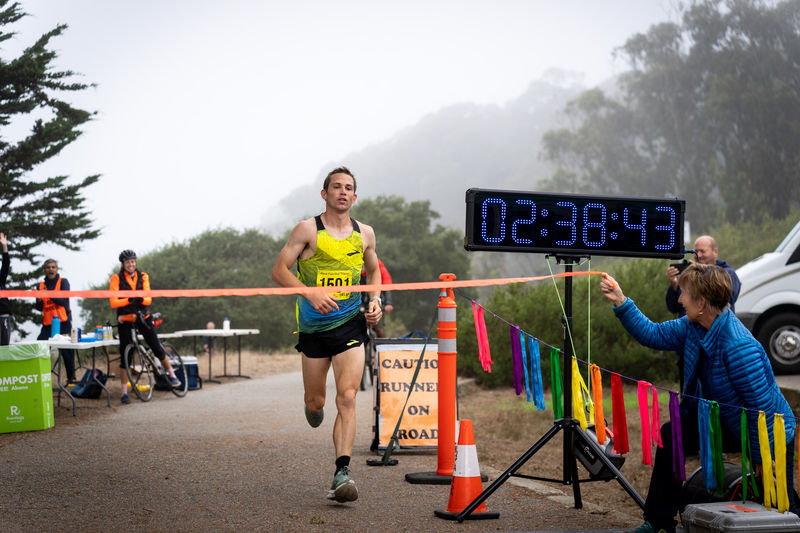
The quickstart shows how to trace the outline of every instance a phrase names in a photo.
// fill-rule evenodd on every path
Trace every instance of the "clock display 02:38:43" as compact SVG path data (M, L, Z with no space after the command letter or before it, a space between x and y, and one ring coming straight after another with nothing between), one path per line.
M471 189L466 194L467 214L467 232L465 246L468 250L496 251L580 255L607 255L668 258L683 257L683 232L685 201L678 199L657 199L579 195Z

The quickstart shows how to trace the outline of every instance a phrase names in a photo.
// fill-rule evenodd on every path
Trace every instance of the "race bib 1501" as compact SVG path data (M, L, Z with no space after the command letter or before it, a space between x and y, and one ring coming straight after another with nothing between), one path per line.
M330 286L334 287L351 285L352 281L352 271L348 270L318 270L316 285L319 286ZM350 292L336 292L331 293L333 297L339 300L344 300L350 298Z

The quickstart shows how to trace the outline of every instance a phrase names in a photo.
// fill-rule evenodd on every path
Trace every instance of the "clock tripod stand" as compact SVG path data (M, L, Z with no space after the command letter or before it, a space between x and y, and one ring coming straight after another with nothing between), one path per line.
M644 509L644 500L624 477L596 441L585 433L573 416L572 395L572 376L571 361L573 353L570 337L572 330L572 278L568 275L565 279L564 302L564 343L563 376L564 382L563 393L564 417L554 421L553 425L548 431L456 516L457 522L462 522L496 490L511 477L516 477L572 485L575 508L583 508L579 484L600 479L578 479L577 459L574 452L576 446L591 450L612 476L641 508ZM545 478L516 473L519 469L549 441L563 430L563 479ZM556 260L564 264L564 271L568 273L572 272L572 264L584 256L556 256Z

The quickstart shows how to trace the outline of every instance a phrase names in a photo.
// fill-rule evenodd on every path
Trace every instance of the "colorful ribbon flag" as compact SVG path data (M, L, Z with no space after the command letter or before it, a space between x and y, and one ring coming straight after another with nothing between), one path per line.
M491 373L491 364L493 364L491 357L487 331L484 316L483 307L479 305L473 300L472 302L474 319L478 345L479 355L479 360L484 371Z
M513 384L516 394L520 395L522 391L523 380L522 371L522 360L519 334L520 332L520 327L512 325L510 328L510 338L512 350L512 356L513 366L512 370Z
M594 403L591 394L588 387L581 374L579 372L577 377L580 385L580 389L583 396L583 402L584 406L588 406L589 418L593 423L595 419Z
M771 511L773 503L777 504L776 486L773 480L772 463L772 456L771 452L768 432L766 424L766 416L764 411L759 411L758 420L758 426L759 446L761 454L762 474L762 479L764 490L764 506Z
M595 431L598 442L601 446L605 443L606 435L602 391L602 378L599 367L595 364L590 364L590 371L592 390L594 409L594 417Z
M712 453L713 470L717 484L718 490L721 494L725 487L725 470L723 461L722 438L722 433L720 421L720 411L719 404L715 401L711 401L709 409L710 428L710 438Z
M559 361L558 350L551 346L550 355L551 385L553 409L555 419L563 418L563 406L562 395L563 385Z
M641 441L643 458L642 459L643 464L653 466L652 456L651 441L652 437L650 427L650 417L648 401L648 392L651 384L645 381L638 381L637 394L638 396L639 410L641 421Z
M675 391L670 391L669 406L671 433L671 440L673 455L672 459L674 479L680 484L686 480L684 455L682 437L682 431L678 393Z
M586 418L581 385L582 380L577 360L573 355L571 368L572 370L572 387L573 413L583 431L587 430L588 426Z
M663 448L663 444L661 438L660 408L658 398L658 392L656 387L650 384L652 391L653 404L652 409L652 421L651 428L653 444L657 445L659 448Z
M529 353L531 364L531 382L533 389L532 393L537 410L546 410L543 389L543 382L541 372L541 365L539 345L538 341L535 341L533 337L528 337Z
M699 399L698 404L698 431L700 447L700 455L703 481L707 491L715 491L718 489L714 472L710 434L710 405L707 399Z
M773 433L775 453L775 472L777 484L777 508L779 513L783 513L789 510L789 503L787 486L786 459L786 436L783 415L776 413L774 417Z
M742 465L742 500L744 504L747 500L747 494L748 486L751 482L755 498L760 498L756 481L756 477L752 457L751 448L749 440L748 421L746 408L742 407L740 419L740 433ZM749 461L751 476L748 477L748 473L747 462Z
M526 336L524 332L520 331L519 336L519 341L521 352L522 367L523 369L524 385L526 393L527 401L531 403L531 387L529 377L526 348Z
M614 438L613 451L621 455L627 454L629 450L628 436L624 398L620 375L616 373L611 373L612 400L612 414Z

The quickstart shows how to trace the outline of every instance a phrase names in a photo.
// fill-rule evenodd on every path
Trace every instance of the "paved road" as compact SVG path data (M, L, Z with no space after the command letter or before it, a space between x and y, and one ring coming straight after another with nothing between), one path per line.
M449 486L411 485L403 480L406 473L436 470L436 453L401 453L396 467L369 467L364 464L372 437L369 394L361 393L353 477L361 490L358 502L341 505L330 502L323 497L333 476L332 409L320 429L309 428L302 413L300 374L296 372L251 380L227 380L223 385L194 391L181 400L163 392L146 405L135 400L130 406L103 407L102 415L79 422L21 435L0 435L0 531L109 531L113 530L168 531L581 531L594 527L602 531L621 531L612 527L631 526L630 521L598 510L578 509L506 482L488 501L489 509L500 512L500 519L459 523L434 518L433 510L447 508ZM328 406L334 405L329 391Z

